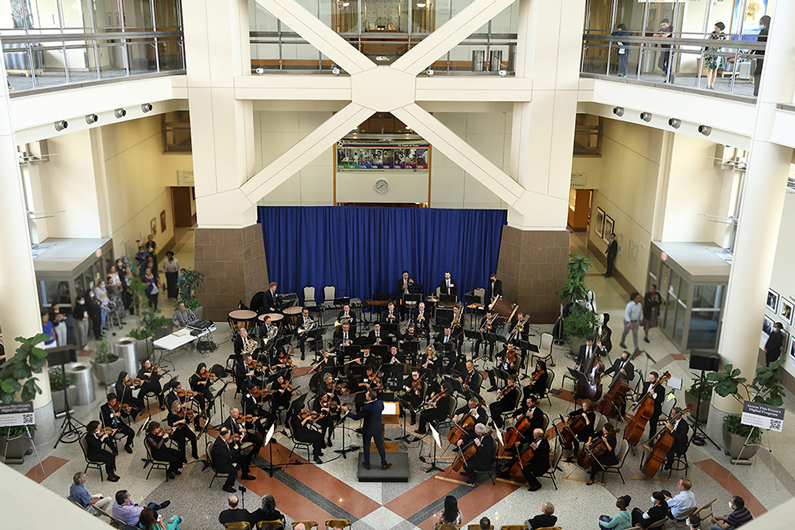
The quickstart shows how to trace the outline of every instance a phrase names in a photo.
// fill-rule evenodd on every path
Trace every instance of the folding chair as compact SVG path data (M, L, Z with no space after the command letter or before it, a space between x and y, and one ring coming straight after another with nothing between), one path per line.
M208 442L206 446L206 453L208 461L213 472L213 476L209 485L207 489L211 488L213 481L220 475L214 465L212 457L212 448L213 442Z
M306 530L312 530L312 528L314 528L318 526L317 522L313 520L305 520L303 521L294 521L291 523L293 528L295 528L299 523L303 523L305 526Z
M550 466L549 470L537 478L548 478L553 481L553 485L557 491L557 488L555 478L555 474L562 456L562 446L556 438L555 442L555 446L553 450L553 459Z
M548 366L553 367L555 366L552 349L554 339L552 334L545 332L541 334L538 354L533 354L531 358L531 364L535 364L536 359L544 361Z
M224 524L224 528L227 530L250 530L251 526L249 522L245 521L240 521L238 522L229 522Z
M461 525L455 524L444 524L438 523L434 526L434 530L459 530L461 527Z
M616 455L618 462L617 464L605 466L602 470L602 478L601 482L605 483L604 477L605 473L618 473L621 479L623 484L625 484L621 471L629 451L629 445L626 439L622 439L618 444Z
M166 482L168 482L168 468L170 467L170 463L166 461L159 461L154 459L152 455L151 450L148 441L144 440L144 444L146 451L147 456L144 462L144 467L151 464L149 471L146 477L148 481L150 475L152 470L156 469L160 469L166 472Z
M256 525L257 528L260 529L265 527L265 525L270 524L273 528L273 530L283 530L284 526L281 520L272 520L270 521L259 521Z
M346 519L330 519L325 521L326 530L332 530L336 526L342 528L351 527L351 522Z
M298 446L307 449L307 460L312 460L310 454L310 450L312 447L312 443L308 442L299 441L295 439L293 431L292 426L289 421L286 422L287 430L289 437L293 444L293 447L290 452L290 455L288 455L288 460Z
M478 524L470 524L467 526L467 530L480 530L481 528L482 527ZM490 525L489 530L494 530L494 525Z
M681 512L677 518L673 520L673 524L672 528L676 529L683 528L688 528L686 521L688 517L696 512L697 507L693 507L688 509Z

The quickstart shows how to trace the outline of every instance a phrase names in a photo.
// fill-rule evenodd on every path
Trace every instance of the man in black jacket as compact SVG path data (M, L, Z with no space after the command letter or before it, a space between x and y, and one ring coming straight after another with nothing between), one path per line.
M643 383L643 388L640 396L645 396L647 393L650 394L650 398L654 400L654 409L652 415L649 420L649 439L656 433L662 406L664 400L665 390L663 386L659 382L659 375L656 371L649 372L649 380Z
M96 297L93 291L89 291L89 295L86 299L86 303L88 314L93 330L95 339L100 340L103 334L101 320L102 310L100 301L96 299Z
M457 296L457 285L455 281L451 277L450 271L445 271L445 278L440 284L440 294L445 295L450 295Z
M253 480L256 478L249 474L249 468L248 464L240 455L238 451L239 445L233 441L231 431L225 426L220 429L219 436L213 444L211 452L212 462L214 470L220 474L228 474L223 490L232 493L236 491L233 486L237 473L238 469L242 469L243 473L241 478L245 480Z
M232 522L249 522L251 515L247 510L238 508L239 500L236 495L233 494L228 497L228 509L222 511L219 515L219 523L224 524Z
M278 295L276 294L277 282L270 282L269 288L265 293L263 304L263 308L265 309L265 312L278 312L280 307L279 304Z
M375 444L381 459L381 466L383 470L389 469L393 465L386 461L386 455L383 443L382 414L384 409L384 405L383 401L377 399L377 390L373 389L369 389L366 393L367 404L363 405L359 413L355 414L351 413L345 405L341 407L345 416L355 420L364 419L363 430L363 439L364 453L363 468L370 470L370 451L371 439Z
M530 441L534 440L533 433L536 429L543 429L544 425L544 413L538 406L540 402L539 397L531 395L526 399L524 404L508 419L508 431L513 427L519 424L523 416L527 416L530 421L530 427L520 439L520 441Z
M604 275L604 277L608 278L612 276L613 270L613 263L617 255L618 248L618 244L615 240L615 235L616 234L612 233L608 235L610 240L606 250L606 257L607 263L606 272Z
M117 397L115 393L111 393L107 395L107 402L100 407L100 413L104 426L113 428L127 436L126 440L125 449L129 454L133 453L132 448L135 431L122 421L122 411L116 412L113 409L117 401ZM116 454L118 451L116 447L115 438L111 437L110 444Z
M487 286L486 298L483 303L487 306L497 297L503 294L503 290L502 281L497 279L496 273L491 273L489 282Z
M617 377L622 377L628 382L633 379L635 374L633 365L629 358L630 356L629 352L623 351L620 358L615 361L612 366L606 369L603 375L605 376L614 373L613 378L614 382ZM620 411L622 418L625 414L626 410L626 395L621 399Z
M452 419L453 423L458 423L466 413L470 413L477 423L481 423L485 425L488 423L488 415L485 410L480 404L480 399L478 395L474 395L469 398L467 403L455 411Z
M239 423L238 420L241 416L238 408L231 408L230 414L223 424L233 434L240 434L241 443L252 443L250 451L245 457L246 466L250 466L253 457L258 454L264 443L264 439L262 435L258 433L256 428L251 422L245 422Z
M671 469L675 456L679 456L685 453L687 449L689 426L681 417L672 423L667 421L666 427L672 434L674 438L674 442L671 448L665 457L664 466L665 469ZM681 407L674 407L671 412L672 417L679 415L682 411Z
M595 355L602 356L606 356L607 352L599 346L594 345L594 341L592 337L588 337L585 344L581 345L578 352L578 356L576 366L576 370L584 371L586 363Z
M466 435L463 439L459 440L457 444L459 448L464 448L471 443L474 443L477 448L475 454L469 458L464 463L464 475L468 477L467 484L475 484L476 471L485 471L490 469L494 463L494 441L484 423L477 423L472 432Z
M769 365L779 359L783 341L782 325L780 322L776 322L773 327L773 331L770 335L765 345L764 351L767 365Z
M528 482L530 491L536 491L541 488L541 484L537 478L547 472L550 466L550 461L549 457L550 449L549 443L544 436L544 432L541 428L533 431L534 441L531 443L534 448L533 456L528 464L521 469L523 475ZM521 448L517 455L521 455Z

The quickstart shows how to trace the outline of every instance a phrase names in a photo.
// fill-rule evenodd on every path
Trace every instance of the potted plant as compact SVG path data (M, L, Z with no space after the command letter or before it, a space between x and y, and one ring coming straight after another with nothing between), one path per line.
M65 374L61 367L53 367L48 370L54 413L58 414L66 410L66 394L68 394L68 400L70 404L75 404L77 399L77 388L74 386L75 378L72 374Z
M569 254L570 259L567 266L568 274L565 284L556 293L560 298L564 306L563 317L563 336L574 351L578 350L580 345L588 338L597 337L599 324L597 315L590 307L588 301L589 290L585 284L585 277L592 264L590 257L579 254Z
M740 370L735 368L731 364L727 364L722 372L710 373L707 377L714 385L714 392L723 397L730 396L742 404L746 400L778 407L782 406L785 393L783 386L780 382L783 376L778 368L785 362L782 358L766 366L757 368L754 379L750 385L746 383L747 379L741 376ZM723 419L723 436L724 442L733 459L739 458L741 452L744 459L749 459L755 455L758 448L756 446L744 447L747 438L750 444L757 444L762 432L757 428L741 424L741 418L737 415L727 414Z
M200 302L195 295L197 288L201 287L205 276L200 272L190 267L189 267L180 278L178 284L180 296L179 300L185 304L186 309L190 309L196 315L197 319L202 320L203 309Z
M119 373L125 369L125 361L121 359L111 352L107 339L103 338L99 344L96 351L96 356L92 364L95 374L101 385L108 386L116 382Z
M15 401L24 402L33 400L36 395L42 392L32 374L41 373L46 362L46 351L36 345L50 339L48 335L41 333L29 339L17 336L16 340L21 344L14 356L7 359L0 369L0 402L9 404ZM31 450L30 442L27 438L25 428L21 426L12 426L8 427L0 427L0 454L5 455L5 463L22 463L24 456ZM32 435L35 431L35 425L27 425Z
M692 384L685 394L686 405L692 405L694 416L698 407L698 416L696 419L703 425L706 424L709 411L712 393L715 383L709 380L704 373L692 372ZM698 406L699 397L701 401L700 408Z

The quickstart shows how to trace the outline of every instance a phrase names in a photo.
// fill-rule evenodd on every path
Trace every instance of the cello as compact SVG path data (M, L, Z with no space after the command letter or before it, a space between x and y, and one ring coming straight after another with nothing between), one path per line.
M493 432L494 431L490 430L478 437L477 437L467 444L459 449L460 453L453 462L451 466L452 470L460 473L463 468L465 462L476 454L478 447L475 443L475 439L480 441L487 436L492 436Z
M589 470L598 457L602 455L607 451L607 447L604 441L605 436L601 434L598 439L592 441L590 445L586 445L577 458L577 463L582 469ZM611 431L608 437L615 437L620 430L619 428ZM615 450L615 443L613 446Z
M561 442L564 448L569 449L572 445L576 437L587 425L585 418L580 414L572 419L571 416L565 420L560 415L561 422L555 425L556 430L558 431L561 437ZM586 412L590 412L590 407ZM562 430L559 426L563 426Z
M641 467L641 472L649 478L653 478L663 463L666 456L673 446L675 441L673 434L666 426L656 435L657 439L648 458ZM673 424L682 418L684 414L689 413L693 407L691 403L687 408L680 411L669 423Z
M637 404L635 415L628 421L624 435L624 439L626 439L630 445L635 446L638 444L645 430L647 424L654 411L655 403L651 397L651 393L647 392ZM655 385L655 393L660 386L665 384L671 376L670 372L666 372Z
M455 444L474 428L476 421L471 412L471 411L464 414L460 421L452 426L448 434L448 439L451 444Z
M519 439L525 435L527 431L531 428L532 424L531 418L524 414L514 427L513 427L505 434L505 446L508 447L513 446Z

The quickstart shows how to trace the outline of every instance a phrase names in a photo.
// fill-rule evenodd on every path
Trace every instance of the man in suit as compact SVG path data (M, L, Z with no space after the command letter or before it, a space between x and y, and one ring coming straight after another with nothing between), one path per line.
M340 321L346 322L352 325L356 324L356 319L354 315L351 310L350 304L344 304L342 310L338 314L337 320Z
M491 273L489 282L487 287L486 298L484 302L487 306L497 297L503 294L502 280L497 279L496 273Z
M613 380L618 377L622 377L628 382L634 378L634 366L631 362L629 352L625 351L621 353L621 357L614 362L613 365L605 370L603 375L605 376L613 373ZM626 412L626 395L621 400L620 411L622 418Z
M122 411L114 412L113 408L116 404L118 398L114 392L107 395L107 402L100 407L100 412L104 427L111 427L116 430L127 436L125 447L126 452L131 454L135 431L122 421ZM115 440L112 436L109 440L109 444L112 448L114 452L118 453L116 446Z
M400 300L401 309L401 315L405 317L405 304L404 295L412 293L414 285L414 281L409 276L408 271L404 270L401 278L398 282L396 290L396 298Z
M615 239L615 234L611 233L609 236L609 242L606 251L607 267L605 272L604 277L608 278L612 276L613 270L613 263L617 255L618 245Z
M586 364L594 355L601 356L606 356L607 352L599 346L594 346L594 341L592 337L588 337L585 344L581 345L579 349L576 367L577 370L584 371Z
M247 465L250 465L254 456L257 455L264 444L264 439L262 435L258 433L255 426L250 423L245 422L241 423L237 421L240 416L239 409L235 407L231 409L229 417L224 421L223 425L229 429L232 434L240 434L241 443L247 442L252 444L250 452L245 457Z
M263 306L266 312L279 312L279 303L278 296L276 293L277 283L272 281L269 285L269 289L265 293Z
M220 474L228 474L227 478L222 490L232 493L236 491L233 487L238 469L242 469L243 473L241 478L245 480L253 480L256 478L249 474L249 468L248 464L240 455L238 451L239 445L233 439L231 432L227 427L224 426L220 429L219 436L213 444L211 451L212 462L214 470Z
M531 441L534 439L533 434L534 429L543 429L544 425L544 413L539 407L540 399L536 396L531 395L526 399L524 404L507 420L509 429L520 422L523 416L529 417L530 423L530 429L526 431L520 441Z
M424 333L429 327L429 322L430 316L427 311L424 302L418 302L416 310L413 314L411 320L415 328L418 332L421 331Z
M533 456L528 464L522 467L522 472L529 485L529 491L536 491L541 488L541 484L536 478L547 472L550 466L550 461L549 457L550 449L549 443L544 436L544 431L539 428L533 430L534 439L531 443L534 448Z
M654 401L654 409L648 423L649 425L649 436L650 438L656 433L662 406L664 399L665 390L663 386L659 384L659 374L653 370L649 375L648 381L643 383L643 386L641 395L644 396L648 393Z
M385 337L382 333L380 324L376 322L374 325L374 329L369 333L368 338L369 343L376 345L380 345L385 341Z
M480 392L480 386L481 378L475 369L472 361L466 361L465 370L458 378L464 390L464 395L468 398L474 395L478 395Z
M352 344L355 337L355 333L351 329L349 324L344 324L334 333L334 346L336 350L342 347L349 346Z
M464 462L464 475L468 478L467 483L471 485L475 483L476 471L485 471L490 469L494 462L494 441L483 422L478 422L475 426L473 431L457 442L458 448L463 448L473 442L477 448L476 453Z
M450 271L445 271L445 278L440 284L440 294L445 295L450 295L457 296L457 285L455 281L451 277Z
M364 419L363 432L364 457L363 466L366 469L370 470L370 451L371 439L376 445L381 461L381 466L384 470L389 469L393 464L386 462L386 455L383 443L383 438L382 421L381 416L384 409L384 405L383 401L377 399L377 391L374 389L369 389L366 393L367 402L362 407L359 413L353 415L345 405L341 407L346 416L354 420Z
M317 328L317 323L309 315L309 309L305 307L302 310L302 315L298 319L296 324L299 330L307 330L313 327ZM301 360L305 360L305 343L312 333L308 332L303 332L298 334L298 337L301 354Z
M672 447L666 455L664 463L664 469L671 469L675 456L684 454L687 448L689 428L687 422L680 418L675 420L673 423L669 422L666 423L666 428L672 433L674 440ZM671 412L673 418L682 412L681 407L674 407Z
M494 348L496 340L496 326L494 326L494 322L496 319L496 315L490 311L487 311L486 316L482 319L477 331L483 335L483 341L479 337L475 342L473 359L478 357L481 344L485 341L488 345L489 350L488 355L490 361L493 357ZM492 323L490 328L486 328L490 321ZM484 356L486 353L486 344L484 344Z
M783 341L782 325L780 322L776 322L773 326L773 331L770 335L764 347L766 362L767 366L779 359Z
M467 403L455 411L452 419L453 423L457 423L467 414L471 414L477 423L488 424L488 415L485 410L480 404L480 396L474 395L468 399Z

